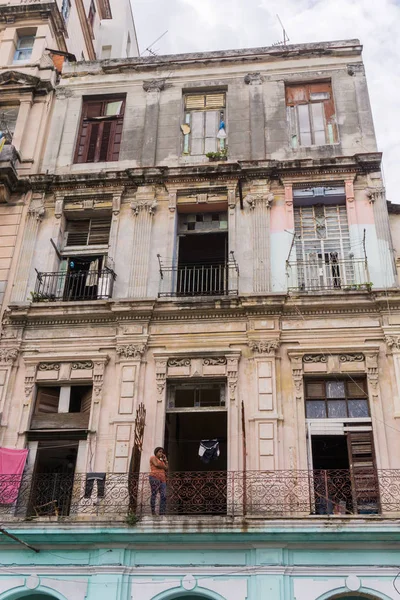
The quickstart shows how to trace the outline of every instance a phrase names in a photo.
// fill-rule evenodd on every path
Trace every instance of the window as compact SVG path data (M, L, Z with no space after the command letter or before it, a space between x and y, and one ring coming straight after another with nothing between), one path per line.
M35 409L35 414L78 413L90 413L92 396L92 386L88 385L80 386L76 386L38 387Z
M65 246L107 245L109 240L111 221L111 217L103 219L96 218L81 220L67 220L66 227L66 233Z
M331 83L313 83L315 84L295 85L286 86L286 104L287 106L292 148L296 149L300 146L324 145L338 142L338 136Z
M306 413L306 417L310 419L331 418L341 419L352 418L366 418L370 417L369 410L367 389L365 379L359 379L349 380L340 379L324 380L310 380L305 382Z
M111 57L112 46L110 45L106 45L108 46L102 46L102 54L101 52L102 59L110 59Z
M11 144L14 133L19 110L19 107L15 106L0 106L0 130L4 135L6 139L6 143Z
M65 23L67 23L69 18L71 7L71 5L70 0L62 0L62 3L61 12Z
M82 117L75 156L75 163L87 163L96 162L117 161L119 156L122 134L125 103L125 99L120 97L119 98L97 99L84 100L83 104Z
M96 14L96 9L94 0L91 0L88 16L88 21L92 29L93 29L94 25L94 22Z
M184 100L185 102L185 118L182 127L182 131L184 135L183 153L193 155L204 155L210 152L214 152L224 150L226 145L225 105L226 99L224 93L186 95Z
M362 280L364 267L361 261L357 261L352 258L344 188L340 187L322 188L294 189L295 243L296 265L299 288L305 290L342 288Z
M32 54L35 39L35 35L25 35L18 38L16 50L14 56L14 61L12 62L26 61L30 59Z

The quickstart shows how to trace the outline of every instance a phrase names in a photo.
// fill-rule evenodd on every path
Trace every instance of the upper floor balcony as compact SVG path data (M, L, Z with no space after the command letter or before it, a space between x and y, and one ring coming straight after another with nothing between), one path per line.
M359 467L355 470L271 471L229 472L223 471L181 472L169 473L165 486L150 478L148 473L134 474L98 473L76 474L72 472L56 473L26 473L22 475L0 475L0 513L2 521L25 519L35 520L64 519L72 521L92 520L133 523L144 517L160 513L171 517L191 515L202 516L256 517L261 519L323 517L374 517L391 518L400 514L400 501L397 491L400 481L400 470L375 471Z
M62 301L66 302L98 300L106 300L112 297L114 282L116 278L116 273L111 269L107 267L102 269L82 270L59 272L37 272L37 278L34 292L31 294L33 302L43 302Z
M12 144L6 144L0 152L0 202L8 202L12 193L16 187L18 182L17 165L19 158L18 153Z
M330 252L322 255L314 253L309 255L303 260L299 260L291 262L288 261L286 271L289 291L312 292L325 291L370 291L372 284L368 272L368 264L366 259L358 259L354 258L342 259L335 253Z

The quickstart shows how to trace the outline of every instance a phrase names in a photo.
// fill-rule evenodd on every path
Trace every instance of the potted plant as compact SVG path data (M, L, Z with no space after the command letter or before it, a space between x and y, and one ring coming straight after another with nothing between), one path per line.
M210 162L227 161L228 155L228 148L226 147L216 152L210 152L206 153L206 157L208 158Z

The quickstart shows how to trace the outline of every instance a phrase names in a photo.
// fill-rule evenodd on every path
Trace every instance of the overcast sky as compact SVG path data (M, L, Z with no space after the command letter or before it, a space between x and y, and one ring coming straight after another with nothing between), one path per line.
M168 28L168 34L152 47L160 54L265 46L270 45L282 39L282 32L275 14L279 13L292 43L315 42L351 38L359 38L364 46L364 57L379 148L384 154L383 166L388 198L394 202L400 202L396 184L396 174L400 168L400 0L131 0L133 7L141 52Z

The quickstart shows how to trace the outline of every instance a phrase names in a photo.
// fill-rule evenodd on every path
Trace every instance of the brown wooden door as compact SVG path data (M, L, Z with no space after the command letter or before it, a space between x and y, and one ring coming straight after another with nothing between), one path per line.
M380 512L379 491L379 487L376 466L373 438L372 431L364 431L362 432L349 432L347 436L351 481L352 485L353 507L354 514L374 514Z

